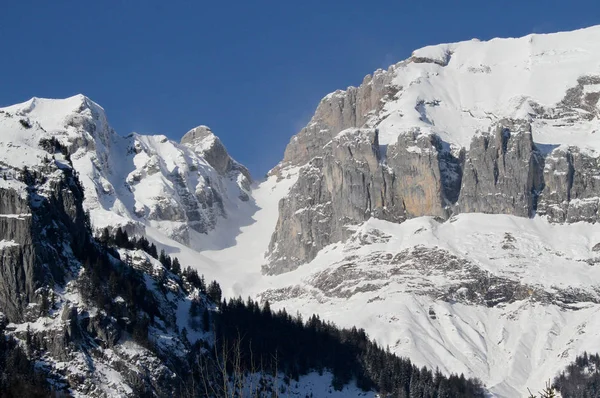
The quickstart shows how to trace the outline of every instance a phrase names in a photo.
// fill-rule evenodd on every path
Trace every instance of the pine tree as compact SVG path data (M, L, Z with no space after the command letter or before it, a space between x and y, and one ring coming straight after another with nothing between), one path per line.
M182 340L182 341L187 347L190 343L188 337L188 332L186 327L184 327L181 332Z
M109 244L110 240L110 235L109 231L107 227L105 227L102 231L100 236L99 239L100 243L105 244Z
M204 331L207 332L210 330L210 314L208 308L204 308L202 320L203 328Z
M206 284L205 280L204 275L201 275L198 279L198 286L199 290L203 293L206 293L207 289L206 288ZM197 271L194 270L196 277L198 277Z
M180 274L181 270L181 267L179 261L176 257L174 257L172 263L171 267L171 271L176 274Z
M222 296L222 292L219 284L215 281L213 281L208 288L207 294L210 299L214 302L216 303L220 303Z
M153 243L152 243L149 248L148 254L154 258L156 259L158 258L158 254L156 245Z
M557 398L556 390L554 388L550 383L551 382L547 382L545 387L539 394L539 398ZM528 398L538 398L529 391L530 393L530 397Z
M41 291L40 314L42 316L47 316L50 309L50 301L48 295L48 293L45 289Z
M162 249L159 256L159 261L162 265L168 269L170 269L169 264L168 258L164 250L165 249Z
M32 354L34 350L33 343L33 336L29 325L28 323L26 330L26 347L28 356L31 357Z
M126 241L124 232L121 227L119 227L116 232L114 241L116 246L120 247L124 247Z

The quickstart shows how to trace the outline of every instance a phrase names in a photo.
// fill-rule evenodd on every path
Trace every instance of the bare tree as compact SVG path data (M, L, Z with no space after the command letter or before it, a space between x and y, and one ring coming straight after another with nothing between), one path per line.
M267 379L263 366L262 357L260 369L257 369L251 343L249 343L250 358L247 362L243 356L242 345L244 338L238 331L238 337L232 342L223 339L219 342L215 337L213 347L213 356L207 353L197 353L195 360L195 366L200 378L200 386L193 385L192 392L198 387L206 397L223 398L262 398L264 393L268 393L272 397L279 397L277 354L272 358L272 366L274 373L269 387L265 389L263 381Z
M535 395L528 389L529 394L530 394L529 398L557 398L556 390L554 388L548 380L544 389L538 393L540 395Z

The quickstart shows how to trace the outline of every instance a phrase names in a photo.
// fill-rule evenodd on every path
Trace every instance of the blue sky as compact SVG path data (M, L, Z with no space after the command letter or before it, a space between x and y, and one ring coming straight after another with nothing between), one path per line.
M600 1L513 0L443 1L310 1L165 1L111 0L93 2L60 0L5 1L0 8L0 107L21 102L33 96L59 98L82 93L104 106L113 127L123 136L133 131L165 134L177 141L188 130L200 124L210 125L236 159L247 165L255 177L260 177L280 160L291 136L307 123L320 99L329 92L360 83L365 75L408 57L413 50L426 45L475 38L483 39L576 29L600 23Z

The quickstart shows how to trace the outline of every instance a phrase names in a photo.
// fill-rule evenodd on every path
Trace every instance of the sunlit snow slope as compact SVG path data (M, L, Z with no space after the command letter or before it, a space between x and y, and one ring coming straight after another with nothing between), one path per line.
M253 192L259 209L256 222L241 229L236 246L202 253L214 264L208 268L197 261L194 253L182 248L177 249L186 263L197 264L203 273L219 278L227 295L257 296L269 300L272 306L307 316L316 313L343 326L364 327L371 337L419 364L481 378L496 397L526 396L527 388L539 388L582 351L596 351L600 344L600 307L597 303L600 271L590 264L600 260L593 246L600 241L600 226L590 224L554 225L540 218L527 219L503 215L465 214L443 224L428 217L414 219L399 225L373 219L358 228L354 236L344 244L335 244L326 248L309 264L291 272L277 276L260 276L261 266L265 261L260 253L265 251L276 216L267 212L274 202L273 193L283 194L287 188L274 183L273 179L263 183ZM473 285L487 282L498 287L520 285L521 297L503 297L501 293L491 298L469 293ZM485 300L499 300L495 306Z
M504 39L500 38L484 42L475 39L459 43L435 45L414 51L411 60L394 65L392 84L404 87L397 99L389 102L377 117L384 119L378 126L383 144L391 143L402 129L418 127L430 130L440 135L445 141L468 147L472 135L478 130L485 131L493 121L503 118L528 118L535 120L536 142L544 144L565 144L600 149L600 140L591 134L598 128L597 123L589 120L581 120L569 129L564 129L564 124L544 119L536 120L535 115L547 108L553 108L563 100L568 89L576 88L581 77L600 75L600 26L586 29L552 34L534 34L519 38ZM599 92L600 82L584 84L581 90L587 93ZM589 111L583 107L577 110L582 113Z

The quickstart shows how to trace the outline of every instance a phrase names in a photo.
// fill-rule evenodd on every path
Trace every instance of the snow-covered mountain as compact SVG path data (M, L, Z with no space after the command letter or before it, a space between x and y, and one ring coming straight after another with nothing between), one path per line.
M259 208L274 208L274 198L266 196L272 189L281 192L277 217L267 210L257 212L257 223L246 228L237 241L243 244L245 232L256 241L259 231L275 227L272 237L263 236L260 247L268 252L264 260L257 249L254 264L238 270L253 269L252 284L231 283L232 293L251 294L307 315L315 311L340 324L365 327L370 335L421 364L480 377L496 396L510 397L526 395L527 387L538 388L583 350L595 351L600 344L596 325L600 280L596 267L600 235L598 220L598 175L600 72L600 26L572 32L440 45L416 50L410 58L366 77L360 86L329 94L321 101L310 123L290 140L282 162L271 172L272 177L253 192ZM257 277L259 265L268 276ZM204 253L216 259L225 253Z
M342 326L361 326L380 343L421 365L480 378L495 397L517 397L540 387L582 351L597 351L600 344L598 313L600 309L600 227L597 222L600 215L600 135L600 26L571 32L439 45L416 50L410 58L365 77L361 85L330 93L319 104L310 123L291 139L281 162L263 182L253 184L246 169L230 157L220 140L204 125L189 131L178 144L162 136L119 136L110 128L102 108L82 95L63 100L36 99L0 110L0 165L9 177L0 188L14 190L11 175L26 166L33 170L48 161L47 145L63 147L85 189L85 205L94 228L126 226L129 232L146 236L161 248L220 283L228 296L252 296L306 317L315 313ZM11 239L1 236L0 252L11 245ZM67 162L57 152L55 162Z
M153 226L176 240L194 248L194 236L204 233L214 228L219 219L226 217L230 209L245 205L249 198L250 176L246 169L230 158L218 139L207 127L201 126L189 132L180 145L163 135L148 136L134 133L124 137L115 133L108 123L104 109L82 94L62 100L53 100L37 98L0 110L1 161L9 166L33 166L49 155L44 149L44 142L53 139L66 148L85 188L86 194L85 208L89 211L95 229L124 226L131 232L143 234L146 225ZM228 168L210 164L212 158L218 158L227 163ZM201 129L204 134L193 139L188 138Z

